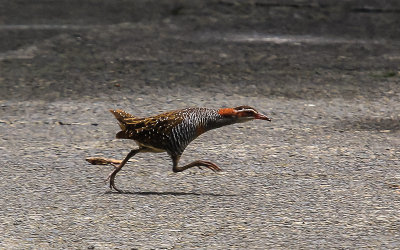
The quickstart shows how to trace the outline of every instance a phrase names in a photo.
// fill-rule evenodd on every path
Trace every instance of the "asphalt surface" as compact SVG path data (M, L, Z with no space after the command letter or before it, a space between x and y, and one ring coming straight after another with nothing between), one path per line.
M400 33L398 29L400 7L397 1L349 1L339 4L335 1L254 1L250 3L231 1L61 1L54 2L0 1L0 164L1 168L0 183L0 249L167 249L176 248L229 249L233 248L270 249L396 249L400 248ZM110 191L104 180L113 168L88 164L84 158L96 156L121 159L135 146L133 142L114 139L119 126L107 109L121 108L140 117L190 106L219 108L245 105L252 106L272 117L272 122L254 121L207 132L190 144L182 158L182 164L199 159L216 162L225 171L217 173L207 170L193 169L177 174L172 172L172 162L166 154L138 154L117 174L116 185L127 193L121 194Z

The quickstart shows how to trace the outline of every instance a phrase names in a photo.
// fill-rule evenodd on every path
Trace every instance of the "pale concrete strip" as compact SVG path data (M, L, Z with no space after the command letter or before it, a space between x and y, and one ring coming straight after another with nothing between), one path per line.
M98 27L98 25L81 25L61 24L12 24L10 25L0 25L0 31L3 30L75 30L90 29L96 27Z

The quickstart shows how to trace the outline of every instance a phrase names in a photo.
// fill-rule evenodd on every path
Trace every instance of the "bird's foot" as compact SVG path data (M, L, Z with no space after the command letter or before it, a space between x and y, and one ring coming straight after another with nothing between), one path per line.
M85 160L94 165L105 165L109 164L115 167L120 164L121 164L122 161L114 159L105 158L101 157L91 157L89 158L85 158L87 159Z
M119 193L123 193L123 191L119 189L115 186L114 180L115 180L116 171L114 170L115 171L111 172L105 180L105 182L108 182L109 180L109 186L111 190L113 189L117 191ZM113 167L117 168L117 166L115 166Z
M215 172L218 172L223 170L215 164L211 162L207 161L200 161L201 166L199 166L200 169L203 169L200 167L203 166L210 169Z

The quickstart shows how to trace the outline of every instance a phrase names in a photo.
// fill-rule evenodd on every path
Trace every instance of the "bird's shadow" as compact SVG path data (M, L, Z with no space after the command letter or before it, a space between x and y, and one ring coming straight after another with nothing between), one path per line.
M211 193L207 193L187 192L170 192L166 191L166 192L146 191L135 191L137 192L127 191L118 192L112 191L107 191L106 194L125 194L134 195L149 196L153 195L158 196L208 196L221 197L238 196L235 194L225 194Z

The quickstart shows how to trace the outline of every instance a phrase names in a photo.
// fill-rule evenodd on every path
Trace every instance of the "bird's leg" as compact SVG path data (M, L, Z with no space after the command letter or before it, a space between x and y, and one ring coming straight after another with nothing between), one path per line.
M122 162L117 166L113 164L112 164L115 168L113 172L110 173L106 180L107 182L109 179L110 183L110 188L113 189L113 188L120 193L122 193L122 191L116 188L114 182L116 174L119 172L129 159L142 150L140 147L139 149L131 150Z
M196 166L200 168L201 170L201 166L203 166L208 168L215 172L222 171L222 169L217 166L217 165L213 163L208 161L198 160L184 166L180 167L178 165L178 161L179 163L180 156L171 156L171 157L173 161L173 172L181 172L185 170Z

